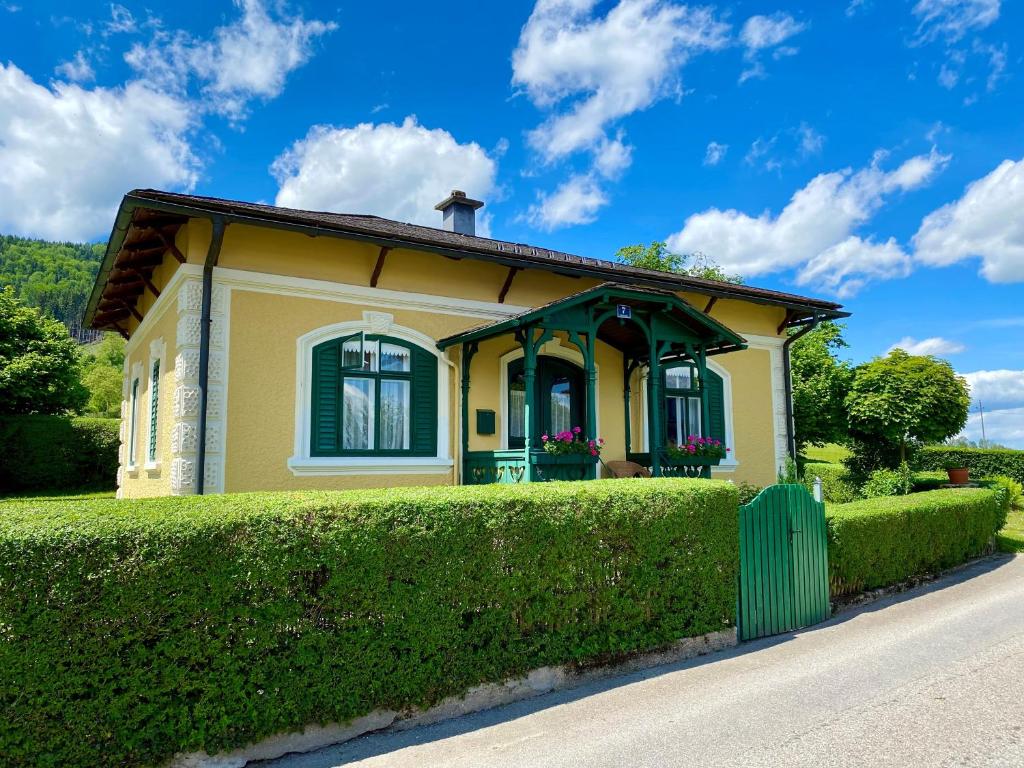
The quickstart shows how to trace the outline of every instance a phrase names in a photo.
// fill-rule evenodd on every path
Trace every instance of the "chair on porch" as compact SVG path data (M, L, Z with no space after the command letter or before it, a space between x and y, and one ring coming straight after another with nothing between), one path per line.
M645 467L635 462L622 460L615 461L603 462L606 468L613 478L649 478L652 476L650 471Z

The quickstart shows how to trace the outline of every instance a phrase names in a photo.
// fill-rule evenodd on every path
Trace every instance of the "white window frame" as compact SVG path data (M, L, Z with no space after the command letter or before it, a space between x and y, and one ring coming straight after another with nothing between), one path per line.
M127 393L128 407L127 411L125 463L127 471L133 473L138 471L138 458L139 420L138 415L140 385L143 371L141 362L137 362L131 365L131 374L128 380L128 389Z
M165 362L166 352L166 345L163 339L159 338L151 342L148 372L149 376L149 391L147 415L147 427L145 447L145 458L144 469L150 472L159 471L161 464L159 422L159 409L161 405L158 399L157 406L158 410L154 421L152 405L154 397L159 397L160 391L160 381L166 374ZM152 459L149 454L149 436L153 430L156 430L156 454ZM159 377L154 383L152 373L154 363L159 363Z
M318 328L299 337L296 343L296 399L293 455L286 461L289 470L298 477L365 475L447 474L455 465L451 455L450 366L446 358L437 350L436 340L418 331L393 324L391 314L366 311L362 320L336 323ZM369 456L311 457L310 452L312 409L312 349L321 343L360 332L390 336L413 344L438 357L437 374L437 412L438 420L436 453L431 457L403 457Z

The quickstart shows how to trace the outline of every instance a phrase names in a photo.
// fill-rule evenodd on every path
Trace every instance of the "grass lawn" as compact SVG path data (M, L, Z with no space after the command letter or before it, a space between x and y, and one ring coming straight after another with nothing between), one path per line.
M6 495L0 494L0 504L11 502L30 501L77 500L115 498L116 492L111 490L109 491L44 491L19 495Z
M842 445L834 444L827 444L823 446L806 446L803 453L807 461L812 462L839 463L844 459L851 455L850 451Z
M1009 513L1006 525L997 536L998 545L1001 551L1008 552L1024 552L1024 509L1016 508Z

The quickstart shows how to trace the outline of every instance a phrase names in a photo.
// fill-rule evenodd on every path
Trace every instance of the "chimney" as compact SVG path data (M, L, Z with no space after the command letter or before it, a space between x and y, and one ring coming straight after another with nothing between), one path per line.
M471 236L475 236L475 211L484 205L483 201L474 200L467 197L464 191L452 190L450 196L435 206L436 210L442 211L443 221L441 226L444 230Z

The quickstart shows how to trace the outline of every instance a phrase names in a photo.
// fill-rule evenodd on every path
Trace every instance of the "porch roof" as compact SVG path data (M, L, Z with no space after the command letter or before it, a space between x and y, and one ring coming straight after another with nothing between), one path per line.
M633 313L657 315L667 318L704 346L707 356L746 348L746 340L727 327L672 292L616 283L606 283L525 312L507 319L466 331L440 340L437 345L441 351L459 344L489 339L530 326L552 328L558 330L580 330L567 321L575 311L598 307L628 306ZM615 314L598 324L597 338L615 348L639 358L645 357L650 345L644 331L635 323L622 321Z

